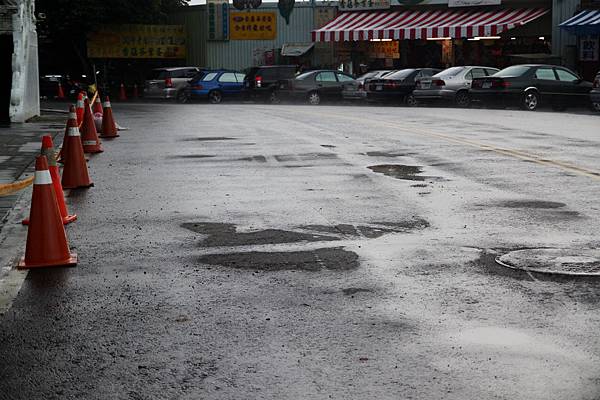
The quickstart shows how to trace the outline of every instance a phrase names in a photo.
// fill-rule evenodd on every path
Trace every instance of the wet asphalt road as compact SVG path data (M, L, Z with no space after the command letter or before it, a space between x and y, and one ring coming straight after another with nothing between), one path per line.
M105 153L89 157L94 189L69 193L68 204L80 219L68 227L69 240L81 259L77 268L30 272L10 310L0 317L0 399L600 399L600 292L598 279L557 279L505 269L493 263L496 255L524 247L598 248L600 116L506 110L411 109L394 107L223 105L132 104L114 106L119 124L131 127L116 140L104 142Z

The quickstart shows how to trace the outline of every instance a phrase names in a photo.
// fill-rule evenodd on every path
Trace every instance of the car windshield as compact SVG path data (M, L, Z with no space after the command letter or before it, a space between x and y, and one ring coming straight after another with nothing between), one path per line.
M376 76L379 75L380 71L371 71L364 74L357 79L361 80L368 79Z
M147 80L153 80L164 79L166 78L168 73L166 70L159 69L157 70L152 70L148 76Z
M386 79L394 79L392 80L399 79L403 79L415 72L415 69L404 69L391 74L385 76Z
M213 72L211 73L207 73L201 80L205 82L213 80L217 74L218 73Z
M464 71L465 67L453 67L448 69L447 69L435 75L434 76L434 77L445 78L455 77L456 76L463 71Z
M498 72L491 76L498 77L519 77L523 75L528 71L529 71L530 67L526 66L513 66L506 68Z
M306 72L297 76L295 79L299 80L303 80L307 78L314 73L312 72Z

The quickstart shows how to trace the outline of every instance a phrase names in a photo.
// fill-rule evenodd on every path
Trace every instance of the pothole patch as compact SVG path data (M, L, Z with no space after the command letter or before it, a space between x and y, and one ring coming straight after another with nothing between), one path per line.
M206 255L199 258L200 263L212 265L217 265L228 268L248 270L277 271L293 270L304 271L337 270L350 270L358 268L359 264L358 254L349 251L339 248L324 248L311 251L281 252L250 252L223 254L216 254Z
M600 277L600 249L525 249L515 251L496 257L496 261L498 264L508 268L546 274L551 274L575 276L589 276Z
M420 175L423 173L423 167L419 166L395 164L385 164L379 165L368 166L369 169L376 173L380 173L396 179L414 181L443 181L444 179L440 177Z

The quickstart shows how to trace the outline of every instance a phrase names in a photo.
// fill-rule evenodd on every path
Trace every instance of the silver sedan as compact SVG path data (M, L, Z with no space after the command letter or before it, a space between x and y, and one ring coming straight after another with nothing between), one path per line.
M413 94L416 100L421 102L432 101L450 101L460 107L468 107L470 103L469 91L471 84L473 78L490 76L499 71L495 68L478 66L458 66L449 68L431 77L425 77L418 80Z

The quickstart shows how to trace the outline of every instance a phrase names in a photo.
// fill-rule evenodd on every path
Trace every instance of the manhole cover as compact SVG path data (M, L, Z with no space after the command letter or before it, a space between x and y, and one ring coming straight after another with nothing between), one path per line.
M496 258L496 262L501 265L509 268L541 273L552 274L558 274L578 276L600 276L600 249L526 249L511 252Z

